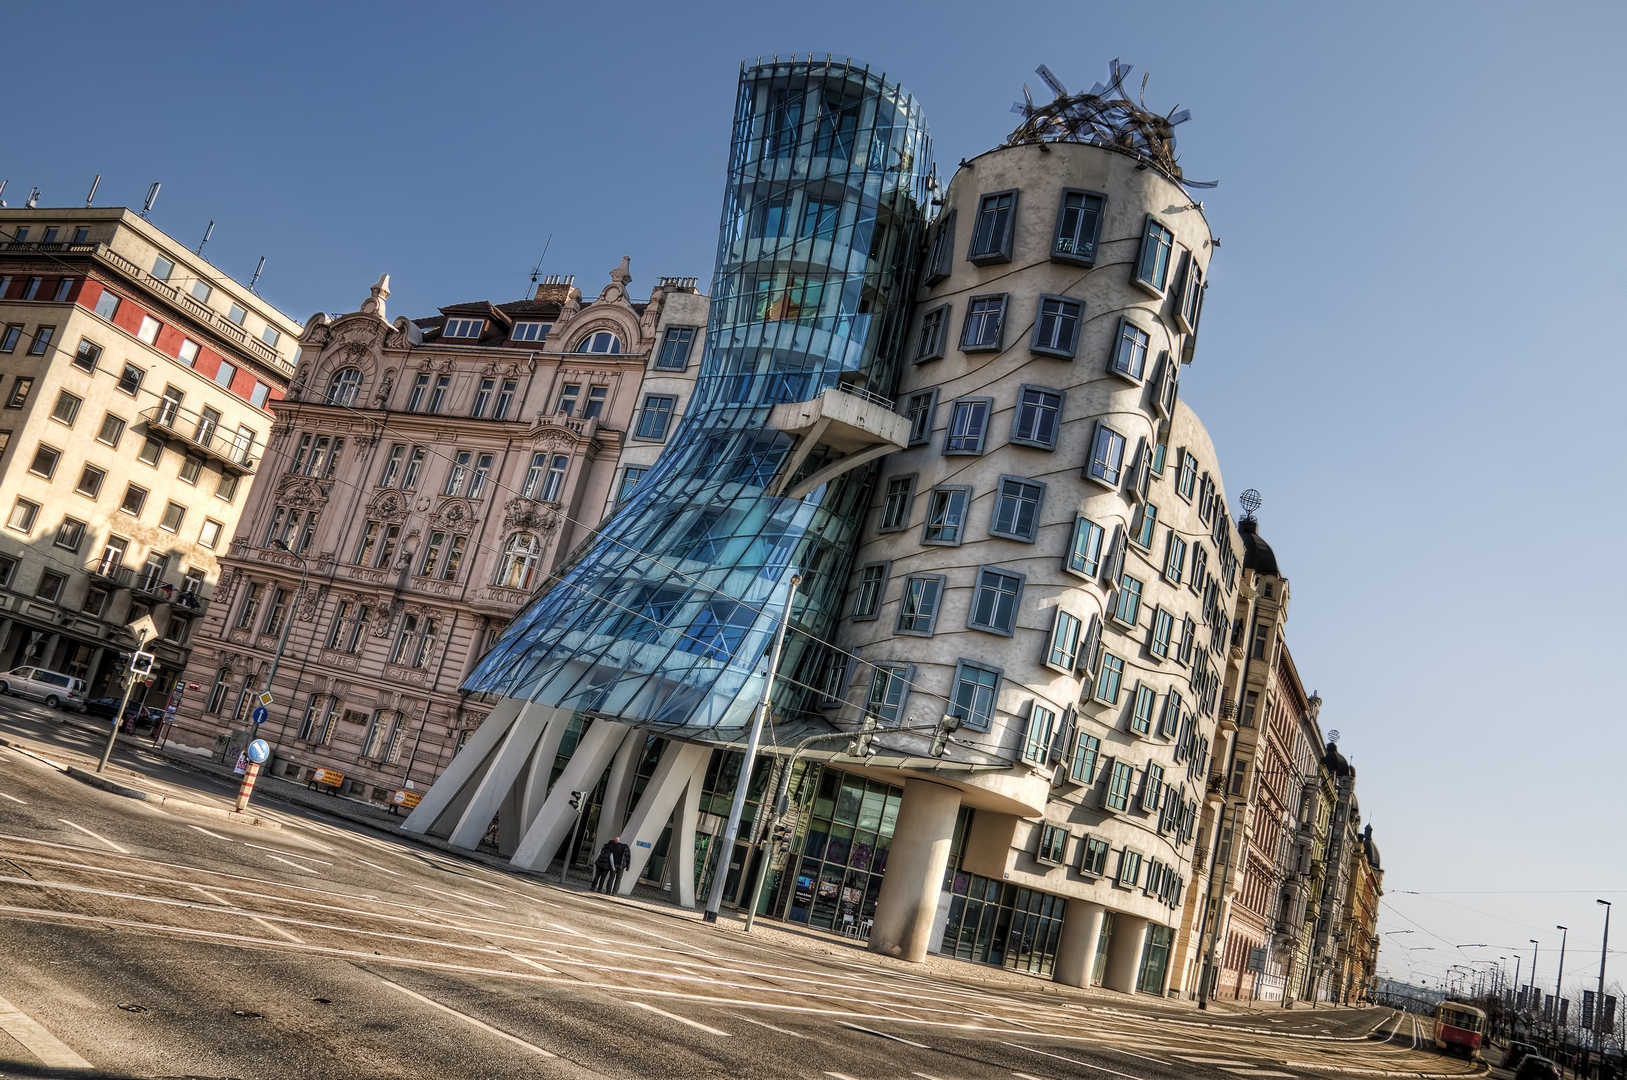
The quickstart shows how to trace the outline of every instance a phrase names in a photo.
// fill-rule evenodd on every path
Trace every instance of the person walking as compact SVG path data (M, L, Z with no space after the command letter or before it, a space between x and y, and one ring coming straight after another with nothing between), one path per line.
M597 856L594 863L595 874L592 885L593 892L608 892L607 885L613 875L615 860L613 849L613 840L603 846Z
M612 858L612 868L605 891L614 894L619 893L623 873L630 868L630 849L618 835L606 845L606 849Z

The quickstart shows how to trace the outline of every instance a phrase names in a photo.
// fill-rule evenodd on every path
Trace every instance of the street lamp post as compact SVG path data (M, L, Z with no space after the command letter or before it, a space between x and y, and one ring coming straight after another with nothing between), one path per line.
M1537 939L1528 939L1533 946L1533 964L1530 974L1530 978L1528 986L1530 993L1530 997L1534 999L1537 988L1537 972L1540 944ZM1539 1012L1540 1001L1533 1000L1527 1003L1534 1012Z
M1568 936L1568 927L1556 925L1562 932L1562 943L1556 982L1556 990L1551 1022L1551 1028L1556 1038L1562 1038L1560 1027L1560 1020L1562 1004L1562 982L1566 943Z
M1605 906L1606 909L1597 994L1593 1020L1595 1055L1602 1068L1604 1062L1605 1000L1604 996L1606 963L1608 952L1608 936L1611 902L1599 898L1596 903ZM1613 1024L1613 1009L1610 1018Z

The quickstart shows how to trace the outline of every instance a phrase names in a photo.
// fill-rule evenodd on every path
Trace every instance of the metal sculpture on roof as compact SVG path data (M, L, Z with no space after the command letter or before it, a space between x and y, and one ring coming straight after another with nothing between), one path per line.
M1046 65L1040 65L1035 71L1056 96L1048 104L1036 106L1026 84L1024 88L1024 101L1014 104L1012 110L1025 118L1006 140L1005 146L1050 142L1073 142L1115 147L1135 153L1186 187L1202 188L1215 187L1217 182L1186 181L1176 158L1174 128L1190 118L1189 110L1181 109L1162 115L1145 108L1144 95L1148 75L1144 74L1141 88L1142 102L1130 100L1123 85L1133 68L1115 59L1109 65L1109 81L1095 83L1089 91L1071 95Z

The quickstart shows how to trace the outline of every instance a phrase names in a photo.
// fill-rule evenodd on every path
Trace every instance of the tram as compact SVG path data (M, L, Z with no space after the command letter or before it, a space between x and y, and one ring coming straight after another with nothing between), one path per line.
M1443 1001L1437 1007L1434 1014L1434 1045L1442 1052L1458 1054L1471 1059L1478 1059L1488 1026L1486 1013L1476 1007L1453 1001Z

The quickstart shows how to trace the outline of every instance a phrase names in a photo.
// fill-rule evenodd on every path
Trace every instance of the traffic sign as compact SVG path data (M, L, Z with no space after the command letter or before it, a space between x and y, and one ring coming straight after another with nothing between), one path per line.
M268 707L273 703L274 699L272 694L268 691L262 691L258 696L261 706Z
M193 682L187 682L185 685L186 689L190 691L197 691L201 689L201 684Z
M268 743L261 739L254 739L247 748L247 754L250 761L255 764L263 764L268 760L271 751Z
M263 724L268 718L269 713L266 707L262 705L254 708L251 713L251 720L257 726Z

